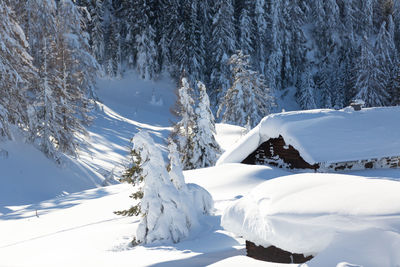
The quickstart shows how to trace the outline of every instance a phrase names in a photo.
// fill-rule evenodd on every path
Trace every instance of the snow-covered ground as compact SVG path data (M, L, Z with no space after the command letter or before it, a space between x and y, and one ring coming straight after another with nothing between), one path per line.
M8 150L8 157L0 157L0 267L61 266L242 266L287 266L257 261L245 256L244 240L223 229L221 225L221 216L225 208L242 199L257 186L268 180L294 174L283 170L264 166L251 166L234 163L185 172L186 182L199 184L211 193L215 201L214 214L205 218L183 242L177 244L151 245L131 247L130 243L138 225L140 218L116 216L113 212L130 206L132 200L128 197L132 192L132 185L118 184L103 187L104 179L113 175L118 178L126 164L125 160L130 138L141 128L147 129L165 152L165 144L161 141L169 135L171 115L168 110L174 101L173 85L164 80L156 83L140 81L133 74L121 81L99 80L99 96L102 102L94 113L96 119L90 129L90 146L82 147L79 159L69 159L60 169L33 148L18 141L0 144L0 148ZM399 247L399 225L395 224L389 232L381 229L365 229L335 238L307 266L335 266L339 263L347 262L369 266L395 266L399 263L397 254L389 256L390 250L384 250L388 246ZM221 124L217 126L217 140L225 151L231 149L243 134L243 128ZM400 179L400 170L371 170L351 173L355 175L367 177L388 177L381 181ZM354 262L353 251L360 247L365 248L365 262ZM380 190L374 196L385 195ZM348 222L356 224L356 220Z

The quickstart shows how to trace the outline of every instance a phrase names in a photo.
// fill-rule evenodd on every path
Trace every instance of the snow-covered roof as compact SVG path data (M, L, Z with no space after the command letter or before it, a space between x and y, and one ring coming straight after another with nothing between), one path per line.
M224 153L218 161L217 165L228 163L239 163L255 150L264 142L271 138L276 138L280 135L285 139L286 143L291 145L299 151L304 160L311 164L322 162L328 163L377 158L400 155L400 107L368 108L356 111L349 107L341 110L330 110L326 109L303 111L288 112L270 115L266 117L253 129L229 150Z
M282 177L267 181L254 188L249 194L228 206L223 213L221 224L225 229L257 244L266 247L273 245L293 253L315 254L323 250L339 234L347 234L358 231L379 228L383 230L399 231L400 209L400 183L396 181L377 179L368 179L363 177L335 174L306 173Z

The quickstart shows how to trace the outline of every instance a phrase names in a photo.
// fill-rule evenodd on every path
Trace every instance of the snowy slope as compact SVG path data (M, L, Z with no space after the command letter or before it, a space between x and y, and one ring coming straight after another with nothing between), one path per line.
M85 191L31 205L0 217L0 266L133 266L167 266L205 266L230 257L244 254L242 239L237 239L220 227L220 207L224 208L229 201L235 200L237 195L268 179L282 175L282 171L272 169L268 167L249 166L236 176L231 173L232 166L227 165L212 171L213 168L205 169L210 175L214 174L214 183L208 183L206 173L193 171L185 173L187 181L211 185L208 189L218 197L216 215L207 217L193 233L187 239L180 243L160 246L141 246L133 248L129 245L139 221L137 217L128 218L115 215L113 211L127 207L131 204L131 200L128 196L133 190L130 185L117 185ZM244 187L247 178L253 176L253 182ZM225 184L224 192L219 194L221 184ZM23 250L25 257L18 257ZM234 183L226 183L227 179L231 179Z
M393 122L400 121L400 107L389 107L385 108L368 108L357 112L350 108L339 110L315 110L288 112L270 115L262 120L259 125L252 130L233 147L221 156L217 164L241 162L261 144L271 138L276 138L282 135L286 142L298 150L303 158L310 164L321 162L339 162L363 159L369 159L390 156L398 156L400 152L400 125Z
M173 118L169 111L175 100L174 87L168 80L161 80L157 82L143 81L137 78L135 73L130 73L122 80L115 80L99 79L98 84L98 96L103 103L99 103L97 109L93 111L94 122L88 129L89 137L87 144L82 146L78 152L79 158L66 158L62 166L57 166L39 151L30 145L24 144L23 140L17 136L14 141L0 143L0 151L4 150L8 152L8 157L0 156L0 215L12 211L12 206L33 203L89 189L104 186L104 179L111 179L110 183L115 183L112 178L119 178L125 166L130 140L139 129L147 129L159 144L163 147L163 140L169 133L170 122Z

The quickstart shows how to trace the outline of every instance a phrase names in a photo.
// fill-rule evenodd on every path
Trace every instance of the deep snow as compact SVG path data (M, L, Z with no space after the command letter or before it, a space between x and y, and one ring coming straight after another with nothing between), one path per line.
M375 235L393 235L398 242L400 227L400 182L381 179L368 179L363 177L339 174L307 173L281 177L264 182L255 188L248 194L228 207L223 213L221 225L227 230L265 247L272 245L294 253L303 253L307 255L317 255L341 235L351 235L362 231L366 234L372 230ZM388 243L385 248L388 253L400 252L400 247L393 243ZM363 255L365 247L362 245L357 247L359 255ZM392 262L400 266L400 256ZM357 263L362 262L363 258L358 257Z
M103 187L102 185L116 183L112 176L118 178L125 167L130 138L141 128L148 130L165 153L166 147L162 140L169 135L171 115L168 110L174 101L173 85L165 80L156 83L137 80L136 74L130 74L122 80L99 80L99 96L102 101L94 113L96 118L89 130L90 137L89 146L81 148L79 159L68 159L60 169L34 148L18 140L0 144L0 148L8 150L8 158L0 157L0 267L18 266L22 267L41 266L186 266L288 266L261 262L245 257L244 240L221 228L221 214L226 207L243 198L258 185L270 179L293 174L286 171L265 166L249 166L236 163L185 172L186 183L195 183L206 188L212 195L215 201L214 215L205 217L186 239L177 244L153 245L133 247L129 245L139 223L139 218L117 216L112 212L126 208L132 204L129 196L133 190L132 185L118 184ZM346 266L344 262L369 266L392 266L398 256L385 248L389 244L397 247L399 240L398 233L360 229L360 231L334 239L316 258L305 266ZM244 133L244 128L218 123L216 139L224 150L228 150L234 146ZM392 180L400 180L400 170L371 170L351 173L366 177L386 177ZM367 255L364 262L358 262L358 254L353 252L360 247L367 249L363 253Z

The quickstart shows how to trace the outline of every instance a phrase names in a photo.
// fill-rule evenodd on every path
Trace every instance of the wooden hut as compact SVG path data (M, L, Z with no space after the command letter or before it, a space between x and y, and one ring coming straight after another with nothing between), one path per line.
M400 168L400 162L400 107L374 108L368 108L357 111L350 107L340 110L320 110L302 111L273 114L263 119L260 124L239 141L233 149L224 153L217 164L232 163L239 163L261 165L270 165L282 168L293 169L309 169L321 172L378 168Z

